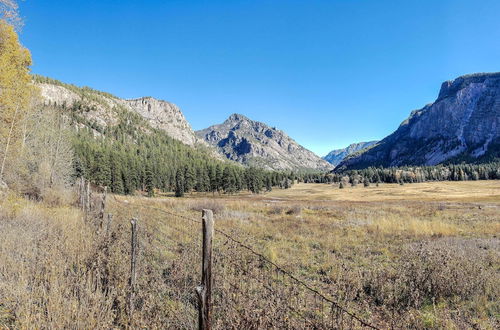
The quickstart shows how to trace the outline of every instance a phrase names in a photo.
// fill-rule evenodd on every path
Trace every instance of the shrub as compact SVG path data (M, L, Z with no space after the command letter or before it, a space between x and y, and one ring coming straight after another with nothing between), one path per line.
M268 213L271 215L275 215L282 214L284 212L285 208L283 206L279 205L274 205L269 209Z
M42 190L41 197L45 204L52 207L57 207L66 205L70 205L75 203L76 199L75 193L71 190L60 186L56 186L58 187L49 188Z
M288 215L300 215L302 210L302 207L298 205L294 205L285 212Z
M205 199L203 200L194 202L191 206L190 209L193 211L197 211L201 212L203 209L207 209L212 210L214 214L220 214L225 208L223 204L216 200L212 199Z

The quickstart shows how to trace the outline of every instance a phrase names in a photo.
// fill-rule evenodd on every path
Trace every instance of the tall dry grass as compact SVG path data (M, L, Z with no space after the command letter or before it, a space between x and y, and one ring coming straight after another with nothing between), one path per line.
M1 314L0 325L9 328L87 328L111 326L114 319L113 302L102 287L100 270L91 266L96 248L96 236L86 223L82 221L82 216L79 211L69 206L49 207L45 205L28 201L11 194L0 205L0 268L0 306Z
M216 209L215 226L234 236L357 314L383 328L471 328L494 329L499 322L500 278L500 245L498 235L500 220L500 205L490 201L459 202L379 201L370 202L328 201L300 201L300 193L295 200L272 199L272 195L209 198L205 196L182 199L109 196L107 211L114 215L110 232L100 227L98 221L86 220L79 210L59 202L33 202L10 194L0 201L0 297L0 328L30 328L35 324L40 328L164 328L187 329L196 327L197 312L194 288L200 279L201 225L162 212L162 210L199 220L201 208ZM304 324L286 308L291 296L307 300L306 294L260 261L216 233L214 275L215 328L303 328ZM131 217L139 217L139 241L138 274L135 311L132 317L127 312ZM321 315L314 307L302 309L310 320L317 320ZM266 290L263 283L274 291Z

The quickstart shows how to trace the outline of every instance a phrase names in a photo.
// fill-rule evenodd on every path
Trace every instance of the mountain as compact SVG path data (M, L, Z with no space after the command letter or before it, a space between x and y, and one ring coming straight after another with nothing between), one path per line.
M179 197L192 191L203 192L221 192L232 193L247 189L255 193L274 187L283 187L289 182L286 173L273 173L262 169L246 168L222 156L216 149L196 136L178 107L168 102L148 97L131 100L120 99L110 94L85 87L79 87L39 76L34 76L34 82L39 87L41 95L40 102L35 105L37 114L45 113L53 115L50 130L62 128L67 133L65 142L70 150L68 158L75 177L84 177L96 185L109 187L111 192L121 194L132 194L139 190L153 196L157 191L173 192ZM0 181L0 188L5 185ZM57 138L59 144L60 134Z
M229 159L243 164L277 170L330 170L334 167L310 151L301 146L282 131L270 127L263 123L251 120L243 115L237 114L233 114L226 120L222 124L214 125L210 127L196 132L197 136L203 139L215 147Z
M459 77L454 80L444 82L435 102L411 113L408 119L404 121L395 132L385 138L376 145L362 153L353 155L343 160L336 169L340 170L364 168L370 166L382 166L386 167L410 165L434 165L445 162L485 162L500 157L500 73L478 73Z
M330 152L322 158L334 166L337 166L342 160L351 155L359 151L369 147L377 143L379 141L371 141L367 142L362 142L350 144L348 147L341 149L337 149Z
M40 89L42 97L45 103L51 105L62 105L67 108L78 108L84 111L78 111L91 125L103 129L118 124L120 113L129 111L137 114L148 122L152 128L156 128L161 130L168 134L169 136L190 146L194 146L200 144L207 146L203 141L197 138L192 128L185 118L181 111L176 105L166 101L156 99L152 97L144 97L136 99L121 99L110 94L94 90L86 87L82 88L60 82L47 78L39 77L37 85ZM99 134L98 130L94 133Z

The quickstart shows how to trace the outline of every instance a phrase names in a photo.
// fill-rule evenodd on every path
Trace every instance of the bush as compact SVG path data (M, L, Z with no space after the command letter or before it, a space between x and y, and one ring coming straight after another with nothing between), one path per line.
M197 211L201 212L203 209L207 209L212 210L214 214L220 214L225 208L223 204L214 199L206 199L204 200L198 201L192 204L190 208L193 211Z
M268 213L271 215L275 215L282 214L284 212L285 208L283 206L279 205L274 205L269 209Z
M302 207L298 205L294 205L285 212L288 215L300 215L302 210Z
M56 207L75 204L76 198L75 192L65 187L57 186L58 187L48 188L43 190L41 194L41 198L47 206Z
M287 215L300 215L301 211L302 211L302 207L298 205L295 205L291 207L289 207L282 205L274 205L269 209L268 213L272 215L277 215L285 213Z

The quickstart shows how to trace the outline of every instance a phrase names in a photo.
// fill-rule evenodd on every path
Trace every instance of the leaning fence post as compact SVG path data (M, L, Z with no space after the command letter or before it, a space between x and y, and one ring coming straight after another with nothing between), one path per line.
M136 261L137 255L136 257L137 251L137 219L132 217L131 224L131 262L130 277L129 284L130 288L129 299L129 310L130 318L132 319L134 308L135 289L136 279Z
M202 275L201 284L195 288L198 296L199 310L199 317L198 328L201 330L207 330L211 329L211 314L212 310L211 301L212 273L211 275L212 261L212 240L214 232L214 227L213 214L212 210L202 210L203 241L202 264Z

